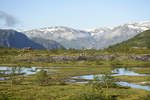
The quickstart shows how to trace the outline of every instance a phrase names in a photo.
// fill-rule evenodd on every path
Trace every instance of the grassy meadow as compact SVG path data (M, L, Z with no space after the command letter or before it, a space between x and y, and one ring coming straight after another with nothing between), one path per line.
M104 61L106 60L93 60L89 59L80 61L53 61L49 56L57 56L55 57L68 56L72 57L81 56L92 56L100 54L107 55L116 54L125 55L129 54L134 55L142 55L150 53L150 49L129 49L125 48L122 50L107 49L103 50L93 50L95 49L87 50L77 50L73 49L65 50L66 49L58 50L26 50L9 48L5 48L1 47L0 50L0 67L4 66L13 67L17 66L20 67L30 67L32 66L44 68L53 69L45 71L43 70L34 74L25 76L21 75L17 75L13 73L8 74L0 73L0 78L7 74L10 78L6 80L0 80L0 100L149 100L150 92L146 90L140 89L131 88L126 86L113 86L114 83L109 81L115 79L115 80L124 81L131 83L141 84L141 82L146 82L141 85L149 85L150 80L150 76L114 76L113 78L109 76L104 77L104 82L103 83L95 79L92 84L86 83L77 83L68 81L73 79L72 77L75 76L90 75L105 74L110 73L112 75L111 70L115 68L128 68L132 71L142 74L150 74L150 62L133 60L130 59L126 56L122 56L119 58L114 58L110 60ZM88 80L82 79L79 78L74 80L78 81L90 81ZM42 60L36 60L42 57ZM51 71L55 69L57 71Z

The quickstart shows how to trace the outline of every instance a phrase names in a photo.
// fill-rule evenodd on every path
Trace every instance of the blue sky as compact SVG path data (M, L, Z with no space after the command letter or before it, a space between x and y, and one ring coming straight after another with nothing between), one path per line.
M91 29L101 27L110 26L114 26L122 24L131 22L146 21L150 21L150 0L0 0L0 11L2 11L13 16L17 19L19 23L14 27L11 28L24 29L30 29L43 27L56 26L66 26L78 29Z

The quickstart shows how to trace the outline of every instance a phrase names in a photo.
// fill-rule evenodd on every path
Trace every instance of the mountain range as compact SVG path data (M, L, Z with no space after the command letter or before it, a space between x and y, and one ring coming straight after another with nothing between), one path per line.
M59 43L66 48L71 48L80 49L84 48L91 49L89 48L101 49L106 48L111 45L116 44L129 39L146 30L150 29L150 22L139 22L135 23L131 23L125 24L119 26L113 27L108 27L100 28L89 30L83 30L75 29L67 27L61 26L52 27L48 27L23 31L21 32L28 36L32 41L35 38L47 40L51 40L55 41Z
M80 49L84 48L88 49L92 48L97 49L101 49L109 47L111 45L117 44L130 39L142 32L150 29L150 22L139 22L137 23L131 23L118 26L114 27L108 27L100 28L89 30L83 30L75 29L67 27L61 26L52 27L48 27L23 31L18 32L14 30L6 29L0 29L0 46L4 46L8 47L17 48L31 47L34 49L46 49L44 48L51 49L70 48Z

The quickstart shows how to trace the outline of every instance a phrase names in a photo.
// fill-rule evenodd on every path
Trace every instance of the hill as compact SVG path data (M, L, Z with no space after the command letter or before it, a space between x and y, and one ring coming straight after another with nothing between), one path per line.
M118 44L110 46L109 48L121 48L125 47L140 48L150 48L150 30L146 30L148 31L145 31L128 40Z

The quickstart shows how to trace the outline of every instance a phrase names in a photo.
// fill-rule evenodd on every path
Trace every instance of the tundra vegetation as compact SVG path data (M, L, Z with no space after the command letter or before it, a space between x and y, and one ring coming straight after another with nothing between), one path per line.
M116 68L127 68L132 71L143 74L150 74L150 55L149 57L150 50L148 47L147 49L141 48L133 48L123 47L116 49L110 47L110 48L102 50L89 49L89 50L84 49L82 50L69 49L69 50L64 49L56 50L35 50L29 49L31 50L9 48L1 47L0 50L0 66L6 66L11 68L9 73L3 70L0 71L0 78L6 77L6 79L0 81L0 100L149 100L149 95L150 95L149 91L141 89L132 88L125 86L123 86L116 84L116 81L125 81L131 83L138 83L136 84L145 83L141 85L146 85L150 86L150 76L113 76L112 70ZM40 71L35 72L35 74L25 75L22 68L32 68L32 66L39 67ZM74 79L73 76L81 76L84 75L95 75L93 80L88 79L84 79L78 78ZM78 83L78 82L88 81L88 83ZM102 74L102 76L97 76L98 74ZM75 82L70 81L75 79Z

